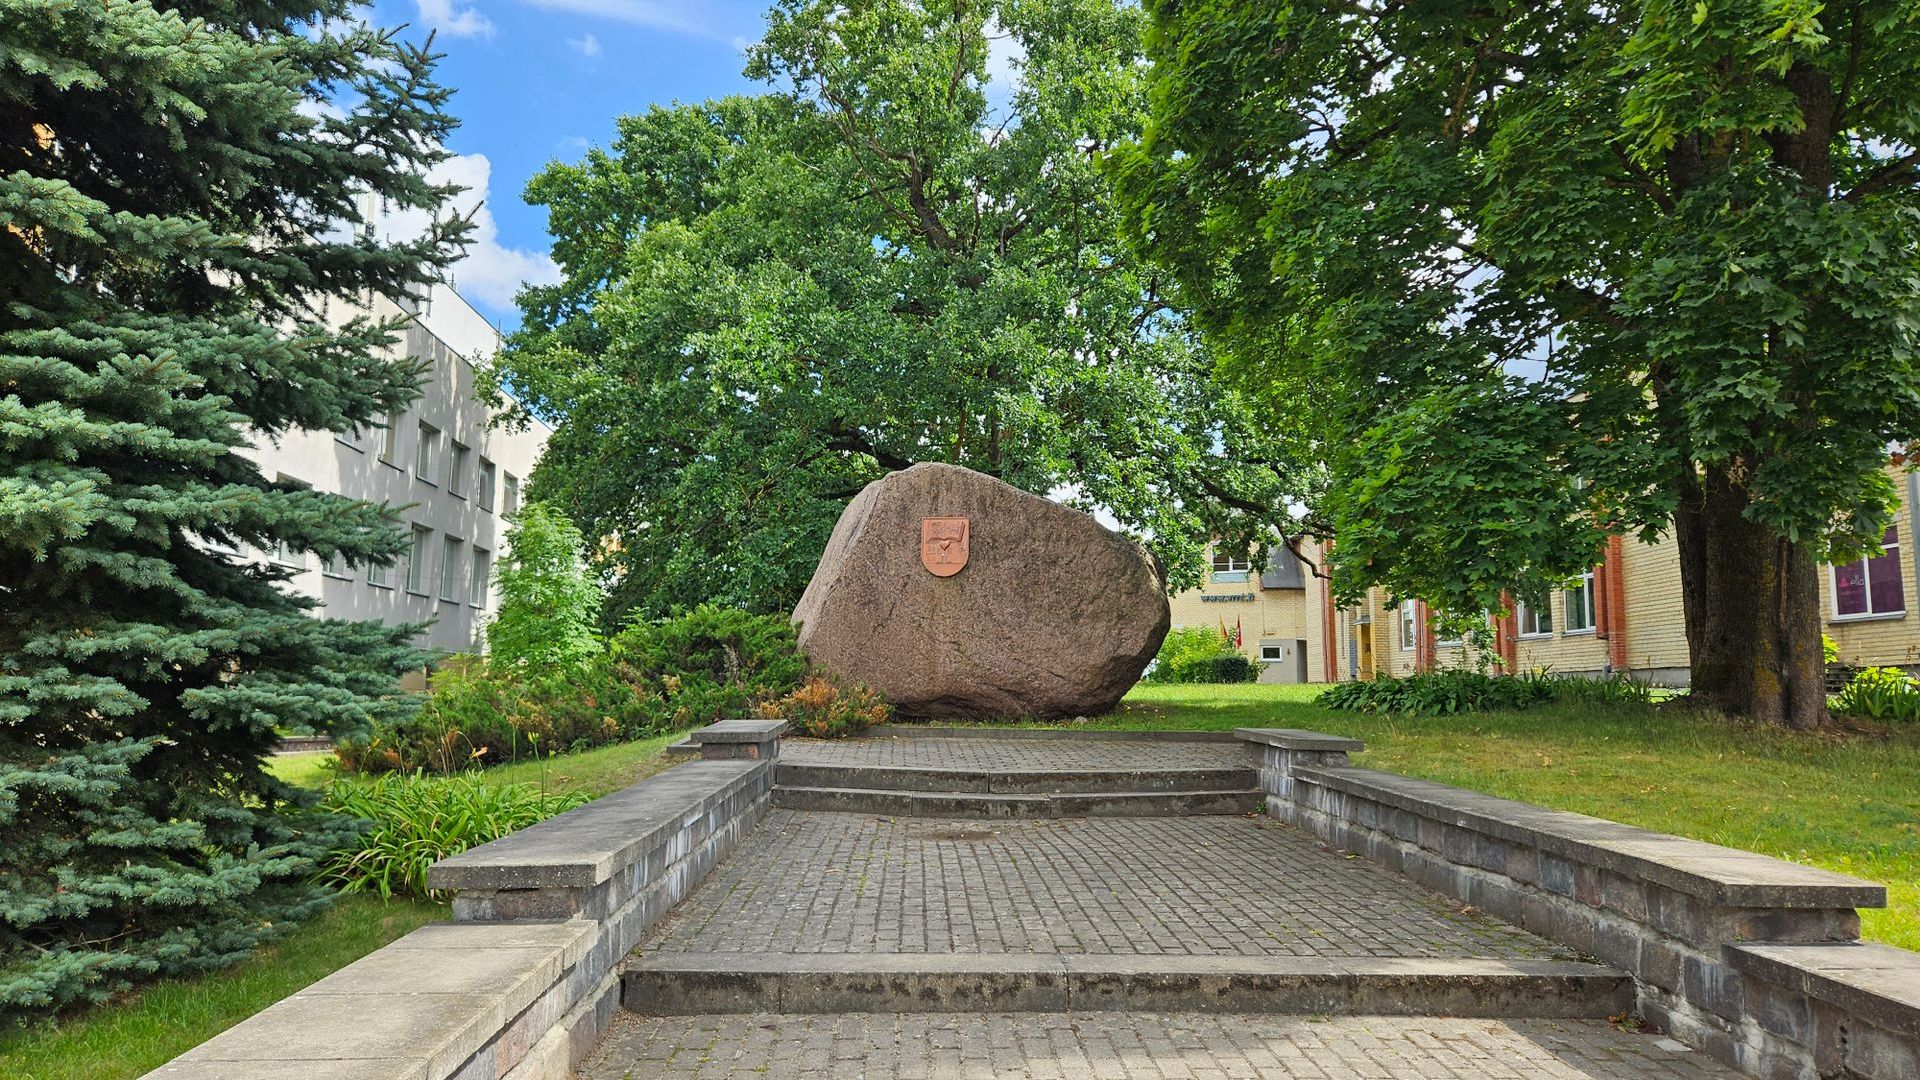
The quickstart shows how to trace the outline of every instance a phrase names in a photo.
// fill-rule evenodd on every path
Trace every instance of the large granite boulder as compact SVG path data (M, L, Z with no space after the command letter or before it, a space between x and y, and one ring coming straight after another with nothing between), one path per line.
M844 511L794 615L801 647L812 661L881 692L903 718L1056 717L1101 713L1115 706L1154 656L1171 623L1162 573L1150 555L1134 542L1080 513L966 468L923 463L868 485Z

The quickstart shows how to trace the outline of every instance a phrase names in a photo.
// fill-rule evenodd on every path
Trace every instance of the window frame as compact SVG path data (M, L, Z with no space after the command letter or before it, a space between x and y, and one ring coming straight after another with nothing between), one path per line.
M429 542L434 530L428 527L416 524L411 526L412 535L407 555L407 564L403 579L405 590L409 595L426 596L425 585L426 558L430 546Z
M460 572L459 556L465 550L465 539L447 533L442 536L440 572L437 596L440 601L459 603L460 597L458 586L463 575Z
M470 553L468 576L469 585L467 601L469 606L477 610L486 610L490 583L491 563L491 550L473 544Z
M501 512L503 516L515 514L520 508L521 500L520 479L510 472L503 471L502 504Z
M397 464L399 413L388 413L381 431L379 444L376 454L376 460L395 468L401 467Z
M1399 645L1400 651L1413 651L1418 645L1418 633L1417 600L1403 600L1397 613L1397 622L1400 638Z
M434 486L438 486L432 476L434 460L437 455L438 443L442 430L423 419L417 422L416 429L417 438L413 466L415 480Z
M497 482L497 464L483 455L478 460L477 481L474 494L476 504L480 509L491 512L495 509L495 500L494 489Z
M1238 583L1250 581L1252 572L1252 560L1250 551L1237 556L1224 551L1216 546L1210 557L1210 568L1209 581L1217 583Z
M1551 595L1544 606L1536 606L1519 599L1515 600L1515 624L1519 638L1535 640L1554 637L1556 631L1552 608ZM1547 623L1544 629L1540 629L1540 620L1543 615ZM1530 620L1533 624L1533 629L1527 628Z
M467 464L471 454L471 448L455 439L449 439L445 482L448 493L453 497L465 500L467 489L464 483Z
M1848 622L1902 619L1905 615L1905 569L1901 561L1902 543L1898 535L1898 524L1891 524L1883 535L1882 550L1878 556L1864 556L1844 564L1829 564L1828 569L1831 600L1829 622ZM1891 568L1899 587L1900 605L1899 609L1876 610L1873 606L1873 583L1872 564L1882 559ZM1867 607L1865 611L1842 613L1840 605L1840 587L1838 575L1842 567L1860 566L1862 591Z
M1593 569L1589 569L1571 579L1575 585L1571 588L1562 588L1563 612L1561 634L1566 636L1589 635L1596 633L1597 598L1594 594L1596 577ZM1576 626L1574 601L1575 596L1583 597L1579 608L1582 624Z

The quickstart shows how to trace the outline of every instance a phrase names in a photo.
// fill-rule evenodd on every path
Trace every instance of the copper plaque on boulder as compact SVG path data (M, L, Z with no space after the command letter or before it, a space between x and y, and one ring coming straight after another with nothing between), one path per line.
M940 577L950 577L959 572L968 562L970 525L968 518L962 517L923 518L921 554L923 564L930 573Z

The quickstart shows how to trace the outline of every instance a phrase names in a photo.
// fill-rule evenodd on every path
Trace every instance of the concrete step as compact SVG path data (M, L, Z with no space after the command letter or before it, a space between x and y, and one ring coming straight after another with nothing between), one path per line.
M622 1005L635 1013L662 1016L748 1013L1174 1011L1287 1014L1600 1019L1628 1010L1632 980L1619 970L1592 964L1551 960L1344 958L1062 954L904 954L640 953L623 964Z
M1151 792L1244 790L1258 787L1258 772L1252 767L1129 769L1092 769L1000 771L948 767L846 766L782 762L777 766L776 783L780 786L955 793L1023 794L1104 793L1142 794Z
M788 809L856 813L890 817L1016 818L1109 817L1140 817L1251 814L1264 806L1264 793L1253 787L1222 790L1114 791L1071 793L996 793L829 787L797 787L778 784L771 793L774 806Z

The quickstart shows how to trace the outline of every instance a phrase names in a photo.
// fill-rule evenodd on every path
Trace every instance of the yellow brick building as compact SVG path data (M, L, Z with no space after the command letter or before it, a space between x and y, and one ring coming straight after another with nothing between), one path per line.
M1313 567L1285 558L1259 571L1245 559L1216 553L1207 582L1172 598L1173 625L1218 627L1238 634L1241 652L1261 665L1263 682L1340 681L1476 663L1471 644L1437 639L1426 606L1417 600L1393 605L1382 589L1372 589L1362 603L1336 607L1316 567L1325 563L1326 553L1308 543L1301 550ZM1487 660L1495 669L1597 675L1622 672L1660 685L1685 685L1690 665L1682 605L1677 545L1669 533L1650 543L1619 537L1611 539L1602 562L1563 589L1555 590L1535 609L1518 602L1503 617L1492 618L1495 654ZM1824 629L1838 646L1840 662L1854 667L1881 666L1920 668L1920 547L1911 539L1920 529L1920 477L1895 464L1890 467L1903 497L1881 556L1821 570L1820 599Z

